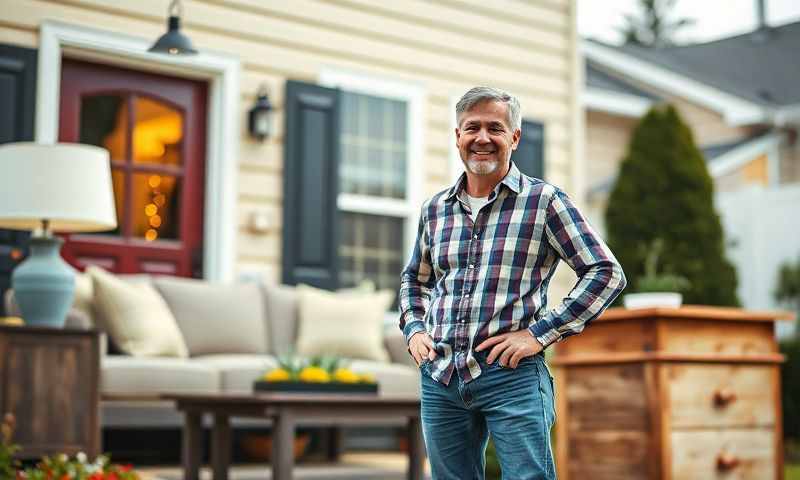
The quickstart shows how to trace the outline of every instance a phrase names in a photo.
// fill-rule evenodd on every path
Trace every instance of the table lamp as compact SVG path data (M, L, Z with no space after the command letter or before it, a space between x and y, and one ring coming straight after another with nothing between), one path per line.
M27 325L63 327L67 313L73 303L75 270L62 259L59 253L63 241L52 232L89 232L115 229L117 223L108 151L95 146L63 143L53 144L21 143L0 144L0 228L34 231L30 241L30 256L13 270L11 281L20 310Z

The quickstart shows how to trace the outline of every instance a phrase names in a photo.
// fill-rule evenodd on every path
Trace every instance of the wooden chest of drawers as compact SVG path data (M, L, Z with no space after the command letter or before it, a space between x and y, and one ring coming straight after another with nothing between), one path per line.
M679 309L656 308L636 310L610 309L592 323L584 332L557 345L551 365L556 368L556 456L560 480L646 479L758 480L783 478L783 456L779 368L783 358L774 339L773 324L775 320L791 318L789 314L749 312L737 309L687 306Z

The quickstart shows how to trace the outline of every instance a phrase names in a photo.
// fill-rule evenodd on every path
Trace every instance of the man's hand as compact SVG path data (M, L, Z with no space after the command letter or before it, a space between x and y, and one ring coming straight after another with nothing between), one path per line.
M499 357L499 364L504 367L509 366L514 370L523 358L535 355L541 351L543 347L535 337L527 329L516 331L494 336L487 339L477 346L475 350L478 351L494 346L487 357L487 363L491 364Z
M432 339L428 333L423 331L414 333L409 341L409 350L419 367L425 358L427 358L432 361L438 356L433 348L433 343Z

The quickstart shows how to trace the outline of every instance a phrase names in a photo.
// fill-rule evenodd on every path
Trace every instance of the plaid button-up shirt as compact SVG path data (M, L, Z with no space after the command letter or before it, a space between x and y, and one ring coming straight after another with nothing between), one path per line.
M625 286L626 282L622 269L612 253L562 190L541 180L523 175L512 162L508 173L489 196L489 201L472 222L469 203L465 199L465 174L450 188L435 195L423 204L413 255L402 273L400 293L400 325L407 342L414 333L426 330L432 337L437 357L431 366L432 378L447 385L455 370L466 383L482 374L472 350L484 340L495 335L527 328L544 347L580 332L612 302ZM559 260L564 260L579 276L577 284L555 309L546 312L548 286Z

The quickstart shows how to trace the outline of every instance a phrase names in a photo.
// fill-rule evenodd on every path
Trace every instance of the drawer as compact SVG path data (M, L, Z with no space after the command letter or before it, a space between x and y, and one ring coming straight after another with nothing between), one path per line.
M566 387L564 393L566 411L557 413L558 417L567 419L569 432L576 434L589 431L623 430L628 431L649 431L648 397L644 366L640 364L622 364L620 365L599 365L572 367L566 373Z
M672 480L768 480L776 478L775 432L771 429L758 429L697 430L685 431L674 431L671 435L672 461Z
M668 364L661 367L666 369L665 386L667 390L671 424L672 429L688 428L751 427L767 427L775 425L777 399L778 369L772 365L725 365L703 364Z
M567 478L571 480L646 480L654 478L653 462L650 455L652 451L649 432L637 431L609 431L589 431L571 435L569 441L569 461L558 467L567 470Z

